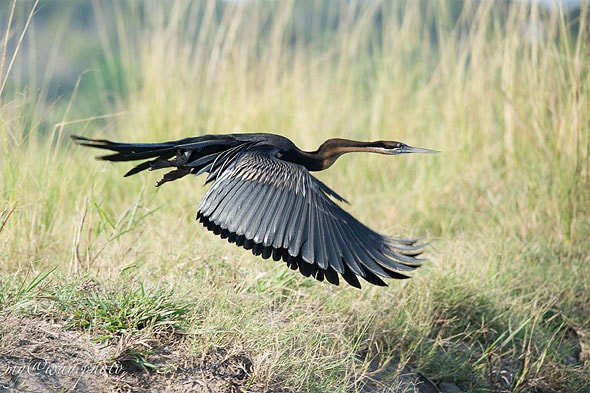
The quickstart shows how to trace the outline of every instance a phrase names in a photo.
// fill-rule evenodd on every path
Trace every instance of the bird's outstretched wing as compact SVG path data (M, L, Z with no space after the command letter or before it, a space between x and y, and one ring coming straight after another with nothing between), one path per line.
M362 224L337 205L330 197L342 200L338 195L313 176L302 166L281 160L266 153L253 150L243 152L229 165L217 173L215 181L200 203L197 218L210 230L231 242L243 247L264 258L283 259L291 269L299 269L303 275L339 284L339 274L351 285L360 288L358 276L375 285L386 285L381 278L408 278L407 273L420 266L423 259L417 258L424 246L416 244L417 239L402 240L382 236Z

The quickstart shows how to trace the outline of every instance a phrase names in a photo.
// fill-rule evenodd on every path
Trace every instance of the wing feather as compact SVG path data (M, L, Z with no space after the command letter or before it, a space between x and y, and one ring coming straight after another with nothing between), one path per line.
M264 258L283 259L290 268L299 270L302 275L338 284L340 276L352 286L360 287L358 276L375 285L386 285L381 278L406 278L405 273L413 270L421 264L422 260L415 257L422 251L415 239L408 240L388 238L378 234L362 224L336 204L331 198L344 200L314 177L303 166L279 160L267 151L255 150L240 150L239 155L233 155L231 163L221 162L216 164L216 179L199 206L198 218L208 229L219 232L222 236Z
M235 180L230 180L221 192L213 192L212 194L213 198L211 203L208 202L209 197L202 200L199 210L204 214L211 217L209 218L214 221L231 222L230 217L234 214L242 200L244 194L246 194L246 188L251 185ZM235 232L235 229L222 226L222 228L227 229L231 232Z
M307 227L309 219L309 203L303 198L297 198L299 203L296 205L297 209L293 211L291 216L284 218L290 221L294 216L295 220L288 230L288 238L285 245L288 249L289 255L294 257L298 256L303 257L301 250L304 243L307 239L308 231Z
M305 213L306 223L304 227L300 229L298 238L300 237L302 241L300 253L304 261L310 264L314 264L316 263L315 259L316 255L315 244L316 241L315 224L318 218L314 216L316 216L317 209L313 206L312 206L310 201L307 201L306 206L307 213Z
M240 189L240 193L236 195L237 199L233 204L227 204L228 208L227 207L228 214L225 215L223 222L225 222L229 231L234 232L239 235L245 235L241 224L245 220L245 216L250 212L249 207L247 204L250 196L255 188L256 184L249 182L245 182ZM219 214L223 214L222 210Z
M268 217L273 217L268 213L272 211L271 206L273 203L273 199L276 200L277 196L272 188L266 186L266 192L264 198L260 198L252 204L251 208L253 212L249 223L244 224L249 228L245 233L247 237L251 237L257 243L262 244L264 239L266 225L268 225Z
M198 209L203 212L203 214L209 215L215 212L219 213L227 210L222 207L220 209L219 205L223 203L225 207L226 206L231 206L231 202L238 193L238 200L239 198L239 192L240 188L245 184L234 179L228 181L224 189L224 192L213 192L211 198L203 199L203 200Z
M330 269L326 270L333 270L341 274L344 273L344 266L342 262L344 258L342 248L339 241L337 239L337 230L333 224L329 224L325 230L326 244L328 245L327 250L328 254L327 259Z
M289 214L289 212L293 204L293 199L292 194L280 188L276 199L277 203L273 211L273 215L268 214L272 219L267 227L263 242L267 246L275 248L282 244L282 240L287 221L282 218Z

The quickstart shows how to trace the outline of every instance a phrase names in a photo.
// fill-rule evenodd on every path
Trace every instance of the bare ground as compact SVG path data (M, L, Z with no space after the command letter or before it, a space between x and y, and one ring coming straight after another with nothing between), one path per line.
M211 350L201 357L191 355L183 339L170 336L148 342L121 337L118 342L106 344L96 342L89 334L74 330L67 330L61 323L52 323L36 317L17 315L7 315L0 323L0 392L68 392L72 391L93 392L246 392L295 392L293 388L255 381L253 361L245 354L231 353L223 349ZM400 373L393 364L383 367L378 364L372 364L366 379L358 389L363 393L387 391L397 391L419 393L456 392L455 386L438 388L425 377L406 366ZM149 362L140 356L149 351Z
M126 342L125 337L110 345L96 343L86 333L64 330L63 326L38 319L11 316L5 319L0 326L0 392L56 392L73 391L96 392L147 392L151 391L168 392L230 392L275 390L271 387L258 386L252 379L253 365L246 355L228 353L223 350L210 351L201 360L189 355L182 342ZM150 353L149 363L141 363L140 351L145 353L147 347Z

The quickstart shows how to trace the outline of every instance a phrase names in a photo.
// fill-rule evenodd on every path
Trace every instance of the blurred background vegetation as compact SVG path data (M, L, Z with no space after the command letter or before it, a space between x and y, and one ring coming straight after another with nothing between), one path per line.
M15 2L7 1L0 3L0 29L5 32L9 22L12 30L3 44L4 61L14 60L8 73L5 65L3 99L7 101L26 92L41 92L46 105L67 106L73 93L77 98L71 102L75 114L80 117L105 115L112 112L114 102L128 97L129 88L140 82L139 74L133 81L133 70L137 70L140 59L130 57L129 52L142 37L142 30L148 26L154 12L154 2L128 1L49 1L22 0ZM303 45L313 45L318 52L333 48L339 32L353 26L359 20L364 18L370 32L372 46L382 45L384 11L377 1L360 1L340 2L305 0L290 1L289 21L285 23L282 40L291 50ZM400 56L397 60L409 66L424 63L430 74L441 60L441 47L438 41L444 40L449 32L440 29L461 29L454 38L461 39L478 21L474 18L478 8L476 3L462 0L450 0L445 2L417 1L416 10L420 15L420 23L413 28L423 30L406 45L432 47L431 55L418 57L421 52L419 47L410 48L415 56ZM272 33L274 13L280 7L277 1L221 0L216 2L213 10L205 6L208 2L183 1L182 7L190 14L177 29L184 29L185 38L196 38L204 24L203 18L212 18L217 26L237 8L250 8L249 12L259 14L256 21L263 22L255 30L267 40ZM568 34L575 40L580 29L581 1L519 1L523 3L535 4L540 13L538 19L521 21L520 39L530 41L543 41L549 39L550 22L546 19L557 7L563 10ZM510 0L494 1L495 23L506 24ZM401 22L409 4L401 0L388 7L386 18L390 18L392 10ZM33 9L34 17L30 19L26 34L19 37ZM427 41L418 43L418 37ZM14 54L14 59L5 57ZM162 11L166 7L155 7ZM255 52L247 55L257 56Z

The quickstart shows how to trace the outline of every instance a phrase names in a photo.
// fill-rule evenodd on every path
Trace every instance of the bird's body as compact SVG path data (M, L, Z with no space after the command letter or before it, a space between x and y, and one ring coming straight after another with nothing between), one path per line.
M156 185L177 179L189 174L209 173L205 182L214 182L199 205L197 219L207 228L216 234L265 258L282 259L291 269L299 269L302 274L339 285L339 274L352 286L360 287L357 275L375 285L386 285L381 278L408 278L407 273L419 266L423 260L417 257L424 248L414 239L396 239L380 235L359 222L337 205L333 199L343 202L343 198L309 173L326 169L342 154L354 151L378 152L382 154L429 153L434 151L411 147L399 142L382 141L362 142L343 139L328 139L316 152L304 152L288 139L277 134L250 134L206 135L169 142L144 144L124 143L73 137L81 145L110 150L116 152L99 158L110 161L132 161L150 159L129 170L125 176L129 176L146 169L176 168L166 174Z

